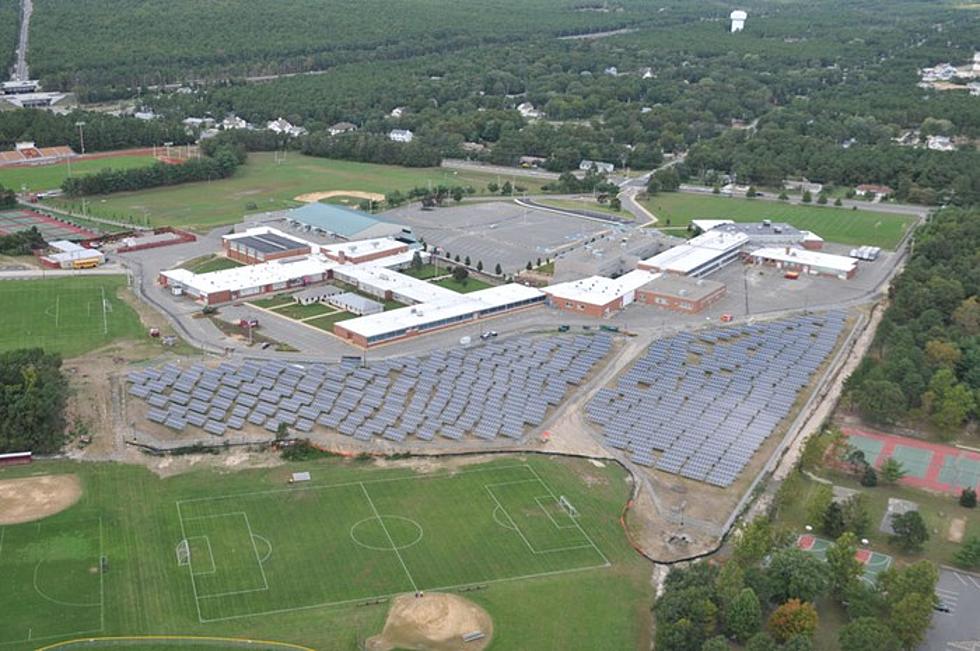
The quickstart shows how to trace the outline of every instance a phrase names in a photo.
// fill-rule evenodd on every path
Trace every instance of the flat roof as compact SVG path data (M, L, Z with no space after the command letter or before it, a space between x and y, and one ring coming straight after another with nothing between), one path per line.
M453 296L431 302L338 322L338 325L351 332L369 339L373 337L405 329L416 329L441 321L471 315L485 310L502 308L511 305L543 298L544 294L541 290L514 283L464 294L452 292Z
M303 256L297 259L276 260L253 265L248 265L201 274L197 274L185 269L172 269L160 273L171 281L181 284L203 294L209 294L224 291L234 291L253 288L287 281L306 276L321 274L336 267L337 263L322 256Z
M720 219L691 219L691 224L703 232L706 232L720 226L734 223L734 220Z
M342 254L347 257L355 257L367 255L372 255L381 252L405 247L408 245L391 238L384 237L324 245L320 245L320 250L331 255L339 256Z
M707 232L692 239L685 243L671 248L643 261L642 264L661 270L687 274L708 263L740 247L749 241L749 237L743 233L726 233L716 229Z
M304 206L287 211L285 217L292 220L332 233L349 238L379 223L377 219L353 210L334 205L318 203L311 203Z
M642 289L661 294L694 301L698 301L708 297L720 290L725 288L725 283L701 278L695 278L673 274L658 274L658 276L642 287Z
M271 253L291 251L303 248L312 248L311 243L301 239L293 237L271 227L257 227L238 233L223 236L223 240L232 241L242 244L256 251L263 253Z
M367 286L381 292L390 291L418 303L425 303L450 298L457 296L457 292L405 274L390 270L378 264L354 265L347 264L335 267L334 272L335 277L345 280L350 279L361 285ZM386 258L378 261L383 264L389 260Z
M571 300L598 305L606 305L645 285L656 278L659 274L643 270L633 270L615 279L599 276L594 276L542 288L543 292L560 299Z
M752 257L782 262L786 262L842 272L849 272L857 267L858 261L854 258L793 247L771 247L758 249L750 253Z
M721 231L729 233L744 233L750 237L759 236L801 236L803 232L788 223L776 222L772 222L768 225L761 221L759 222L743 222L720 225L716 228Z
M383 304L379 302L353 292L341 292L330 296L330 300L350 307L362 313L374 310L380 311L383 310Z

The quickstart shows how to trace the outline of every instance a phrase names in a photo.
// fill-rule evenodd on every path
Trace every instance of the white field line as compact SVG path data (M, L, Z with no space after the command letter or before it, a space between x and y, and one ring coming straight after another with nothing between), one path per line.
M537 504L557 529L571 529L575 528L574 521L571 524L561 525L556 521L544 504L542 504L542 500L551 501L551 496L541 496L533 498ZM569 514L569 520L573 520Z
M259 555L255 541L255 536L250 524L247 514L243 512L243 516L245 520L246 526L255 557L256 562L260 570L260 571L266 591L269 587L263 565Z
M425 480L449 478L460 475L482 472L517 469L522 468L529 469L526 463L510 466L503 466L451 472L429 474L424 476L416 475L410 475L370 480L354 481L320 485L298 486L287 488L203 497L178 500L179 504L188 504L196 502L230 499L237 499L248 497L281 493L290 493L300 491L315 491L333 488L357 486L409 480L421 481ZM533 480L520 480L524 482ZM193 516L197 517L209 517L207 516ZM188 520L194 518L184 518Z
M102 518L100 515L99 520L99 560L100 594L100 632L104 631L105 627L105 601L104 578L105 573L102 567L102 561L105 553L104 549L103 526Z
M193 567L194 562L192 551L189 555L189 564L191 568L191 572L196 576L205 575L216 574L216 564L214 558L213 551L211 547L208 535L201 535L186 539L189 545L191 540L203 539L207 545L208 551L208 557L210 564L210 570L202 571L195 571Z
M551 548L539 550L534 547L521 530L519 526L506 508L502 504L493 492L489 485L484 485L485 488L499 508L500 508L511 522L519 535L532 554L539 555L548 554L589 548L592 542L582 545L569 546L558 548Z
M584 530L578 520L573 520L578 529L604 561L606 565L612 565L609 560L598 547L589 535ZM557 503L558 499L554 494L550 487L543 481L535 470L531 466L527 466L530 471L535 475L551 496Z
M60 293L56 297L56 304L55 325L56 329L60 326Z
M104 287L100 287L101 291L102 301L101 306L102 310L103 324L103 332L104 336L108 334L107 319L106 310L107 304L106 300Z
M204 623L205 621L202 616L198 592L196 587L196 583L192 567L193 560L191 560L188 565L188 573L191 579L193 593L194 595L194 599L198 614L198 619L200 623ZM181 512L180 501L176 501L176 505L181 531L181 537L183 540L187 540L184 521Z
M407 566L399 550L396 546L385 524L383 519L377 509L366 487L362 483L361 488L382 528L392 548L404 570L412 586L414 591L418 592L418 587Z

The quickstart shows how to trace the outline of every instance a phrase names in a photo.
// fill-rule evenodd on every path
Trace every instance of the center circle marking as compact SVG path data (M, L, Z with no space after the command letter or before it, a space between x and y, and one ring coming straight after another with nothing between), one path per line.
M396 551L413 546L421 541L423 537L423 530L420 524L410 518L394 515L382 515L369 517L355 523L350 530L350 536L355 543L368 549L379 551ZM411 535L411 539L403 543L398 536L391 535L394 545L385 540L382 545L376 544L369 538L368 529L374 523L383 534L384 529L379 525L384 525L390 535L392 527L404 527L403 523L407 523L415 530ZM396 520L398 524L390 527ZM367 538L367 542L362 538Z

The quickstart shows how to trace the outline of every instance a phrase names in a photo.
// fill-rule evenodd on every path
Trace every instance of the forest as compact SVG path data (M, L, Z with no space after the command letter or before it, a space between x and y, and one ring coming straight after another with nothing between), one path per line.
M0 70L8 71L15 61L15 52L17 44L19 21L19 0L0 0Z
M143 167L127 169L105 169L97 173L66 178L63 182L61 188L68 197L75 197L138 190L197 181L207 181L230 177L245 160L246 154L244 147L206 141L202 146L204 157L190 159L178 164L159 162Z
M845 396L869 421L887 424L910 422L928 423L942 438L951 439L960 434L966 421L977 417L980 398L980 210L950 208L939 212L916 232L913 253L906 267L891 285L891 302L879 327L871 350L847 382Z
M0 413L5 415L0 421L0 453L15 451L32 451L36 454L50 454L59 451L64 441L66 424L64 412L69 389L67 380L61 372L62 361L59 355L46 353L39 348L0 352Z
M167 141L177 145L191 143L195 140L178 120L159 120L145 121L130 117L118 117L98 112L77 110L66 114L30 109L18 109L0 112L0 150L13 149L15 142L27 140L35 142L38 147L69 146L78 153L82 152L80 131L76 124L84 121L84 145L87 152L158 146Z

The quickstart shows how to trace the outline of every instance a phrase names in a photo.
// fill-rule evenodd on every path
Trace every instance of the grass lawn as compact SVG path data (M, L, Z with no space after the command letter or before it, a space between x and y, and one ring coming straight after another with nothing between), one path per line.
M276 313L294 319L301 319L318 315L323 315L334 312L338 308L322 303L315 303L308 305L302 305L298 303L292 303L272 310Z
M491 285L483 281L471 277L462 282L457 281L451 277L434 282L433 284L462 293L467 293L492 287Z
M606 203L600 203L591 199L547 199L539 201L541 204L557 208L562 208L572 210L584 210L613 215L625 219L632 219L633 217L629 211L623 209L615 210Z
M293 297L287 294L280 294L266 298L250 300L248 302L256 306L267 309L275 309L276 307L290 305L294 303Z
M417 269L411 267L400 270L400 273L419 279L426 280L449 273L445 269L440 269L433 264L427 263L422 266L421 268Z
M249 153L248 161L229 179L115 194L104 197L93 197L89 204L90 214L125 220L130 216L141 218L147 215L151 226L168 225L202 230L219 225L238 222L246 212L275 210L296 206L295 195L317 191L352 190L385 193L395 190L406 191L415 186L438 185L471 185L480 193L486 193L486 185L501 178L494 174L434 168L408 168L316 158L290 153L284 162L276 164L274 152ZM531 192L539 192L542 182L532 179L521 179L520 183Z
M333 332L333 325L339 321L350 319L357 318L357 315L345 311L341 311L336 313L304 321L304 323L328 332Z
M78 474L84 490L80 501L68 510L38 523L4 526L2 573L0 645L18 651L63 639L162 632L284 641L329 651L348 650L383 627L387 604L362 605L365 601L418 589L429 591L485 586L464 595L487 608L495 623L494 649L614 650L649 647L650 566L629 547L617 520L629 488L622 471L612 464L601 469L580 460L510 457L461 469L418 473L406 468L377 469L363 462L328 460L228 473L203 470L162 479L140 466L56 461L0 470L0 480L32 474ZM313 481L300 487L287 487L290 472L311 471ZM558 506L556 495L565 495L580 513L574 520ZM188 556L177 557L180 541L187 541ZM100 558L106 558L108 571L99 572ZM141 495L139 500L119 499L119 495Z
M40 191L60 188L63 181L69 176L67 163L29 167L0 168L0 185L19 191L23 187L32 191ZM157 160L151 156L121 156L99 159L71 162L71 176L77 176L96 173L107 168L115 170L149 166Z
M839 471L822 468L814 472L835 484L860 491L866 496L871 523L864 537L869 538L871 549L894 556L900 561L913 562L922 558L927 558L938 563L951 563L953 555L960 545L948 541L946 536L953 518L964 518L967 522L965 537L980 536L980 513L975 509L966 509L959 506L955 496L943 496L900 485L885 485L881 483L873 488L862 487L855 478ZM881 533L878 529L886 509L889 496L918 503L920 512L930 532L930 538L925 545L921 554L906 554L889 542L887 534ZM819 531L819 523L805 523L807 504L818 484L800 473L792 475L792 490L785 490L780 494L793 496L792 500L781 507L779 521L802 533L806 524L812 524Z
M145 333L137 313L116 294L128 285L125 276L90 276L83 277L19 280L11 280L0 283L0 305L4 306L0 314L0 350L39 346L67 357L77 356L118 339L134 339L143 337Z
M240 263L227 257L212 254L193 259L184 264L183 268L198 274L200 274L234 268L244 266Z
M864 208L856 211L828 206L811 206L791 205L781 202L707 196L683 193L662 193L645 200L643 204L658 217L658 225L676 227L686 227L692 219L730 219L737 222L748 222L769 219L788 223L800 229L811 231L828 241L851 245L874 245L893 250L908 228L916 219L912 216L873 212Z

